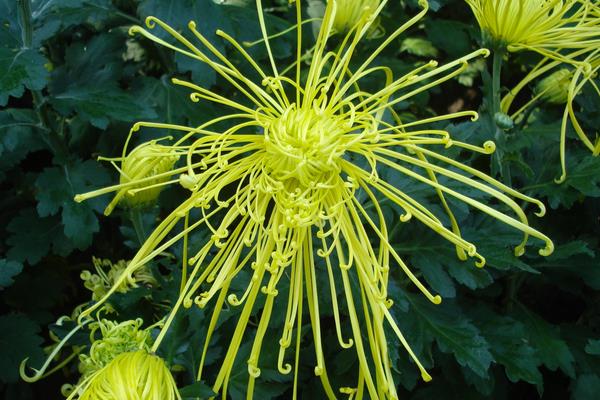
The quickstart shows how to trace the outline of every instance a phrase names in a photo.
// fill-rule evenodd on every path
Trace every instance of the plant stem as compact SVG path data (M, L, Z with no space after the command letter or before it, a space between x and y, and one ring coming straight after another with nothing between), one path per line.
M67 147L62 138L51 126L51 119L45 106L45 99L41 91L37 90L31 90L33 107L44 130L42 137L50 149L58 159L65 160L68 153ZM17 0L19 12L19 18L21 27L22 45L22 50L31 49L33 44L33 32L31 6L31 0Z
M491 102L492 108L492 118L496 113L501 112L500 108L501 96L501 77L502 63L504 54L504 50L498 45L493 51L493 59L492 82Z
M144 244L146 237L146 233L145 231L141 213L139 208L135 207L130 210L130 218L140 245Z
M31 24L31 0L17 0L19 11L19 15L20 23L22 31L22 36L23 48L31 48L33 35L33 30Z

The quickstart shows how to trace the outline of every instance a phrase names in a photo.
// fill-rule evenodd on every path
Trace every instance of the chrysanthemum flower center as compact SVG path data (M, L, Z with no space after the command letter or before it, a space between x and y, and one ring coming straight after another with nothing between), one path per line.
M291 180L295 180L298 186L304 188L312 188L317 187L319 183L325 184L332 174L340 171L340 161L344 151L341 141L342 136L346 130L346 122L339 116L333 115L319 110L290 107L278 118L273 121L265 130L265 150L267 154L266 165L271 178L282 183Z

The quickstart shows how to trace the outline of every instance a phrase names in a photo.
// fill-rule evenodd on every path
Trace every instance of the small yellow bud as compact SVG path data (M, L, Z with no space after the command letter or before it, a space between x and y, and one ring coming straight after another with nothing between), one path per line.
M538 82L535 91L540 97L542 99L549 103L556 104L565 104L568 99L568 92L572 76L572 72L568 69L564 68L555 72Z
M142 144L133 149L122 161L121 166L121 171L120 184L125 186L120 190L105 211L106 216L110 213L116 204L120 202L127 207L143 206L156 200L159 195L164 183L168 181L168 176L163 176L152 179L147 178L155 177L170 171L178 160L180 156L175 153L171 147L160 145L154 141L150 141ZM138 184L126 185L137 181L142 181Z
M179 157L172 154L172 148L160 145L153 142L147 142L135 148L125 159L122 164L122 169L123 173L120 178L120 183L125 184L135 180L151 177L167 172L172 169ZM157 178L155 180L129 188L128 192L124 199L130 206L134 206L154 201L158 196L162 187L155 187L132 193L132 191L144 188L167 181L169 178Z

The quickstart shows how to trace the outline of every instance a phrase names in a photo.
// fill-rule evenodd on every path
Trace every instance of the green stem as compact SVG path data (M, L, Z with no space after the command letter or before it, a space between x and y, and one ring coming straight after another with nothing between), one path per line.
M501 98L501 74L504 51L499 45L493 52L493 59L492 82L492 90L491 94L492 102L492 118L496 113L501 112L500 108Z
M130 210L130 218L140 245L143 245L146 239L146 234L142 218L142 214L137 206Z
M33 33L33 29L31 23L31 0L17 0L19 11L19 17L22 30L22 40L24 48L31 48L32 44Z
M32 96L33 107L37 115L45 134L42 135L45 142L57 158L64 160L68 153L67 147L62 138L51 126L51 119L47 111L45 104L45 99L41 91L35 90L31 90ZM31 6L31 0L17 0L23 45L22 49L28 49L32 48L33 42L33 32Z

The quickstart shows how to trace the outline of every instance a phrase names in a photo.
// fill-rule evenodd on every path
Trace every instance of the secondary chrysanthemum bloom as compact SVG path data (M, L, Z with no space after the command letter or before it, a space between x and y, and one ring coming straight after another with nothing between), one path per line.
M486 262L473 244L463 237L446 197L452 198L524 232L523 240L514 251L522 255L529 235L544 241L543 256L552 253L553 245L547 237L529 226L525 213L515 200L536 205L540 216L545 212L542 204L506 186L483 173L442 154L451 145L469 152L491 154L495 145L489 141L481 147L453 140L447 131L427 128L428 123L475 116L475 112L463 112L403 123L394 110L394 106L461 73L470 59L489 54L484 48L441 67L432 61L395 80L389 67L373 65L377 56L405 30L419 21L426 12L427 2L421 1L424 10L389 35L365 60L354 55L358 44L370 30L386 0L382 0L376 12L364 15L333 50L327 47L338 10L337 1L328 2L309 67L304 67L301 4L297 2L296 60L290 77L280 72L272 53L261 1L257 0L258 16L269 61L268 71L257 64L237 41L221 30L216 33L241 53L261 80L257 83L245 75L189 22L189 29L202 48L154 16L145 21L149 29L160 27L178 41L175 45L136 25L131 31L209 65L245 98L237 101L182 79L172 81L190 90L192 101L205 100L230 107L232 111L196 127L146 122L135 123L132 133L144 128L163 129L180 133L164 157L182 156L187 162L165 173L120 184L75 197L78 202L101 194L135 187L138 192L159 178L189 189L189 196L159 224L132 260L121 280L130 279L136 270L182 239L183 243L183 283L180 296L152 348L156 350L180 307L213 306L198 373L201 380L206 353L224 305L243 308L212 389L226 397L227 386L242 340L253 340L247 363L249 377L247 395L251 399L256 379L261 375L261 349L276 302L287 304L279 344L278 370L283 374L294 373L294 395L297 391L302 326L308 311L315 351L314 373L319 377L328 398L336 398L340 391L362 399L366 392L371 399L397 398L384 326L387 322L418 366L425 381L431 379L407 343L389 310L393 302L387 292L390 269L400 269L432 303L440 304L442 298L431 293L410 270L389 242L388 224L380 203L384 199L398 208L403 223L415 218L455 245L460 258L474 257L479 267ZM331 385L323 349L321 322L323 284L328 294L340 347L355 350L359 365L358 381L337 389ZM380 172L387 168L428 187L441 204L442 216L382 178ZM201 228L212 232L200 248L188 249L188 234ZM250 315L257 306L262 306L255 329L249 326ZM362 86L366 79L380 81L380 88L368 91ZM82 315L87 315L109 298L110 294ZM229 288L245 286L240 293ZM468 196L474 192L479 192L478 199ZM230 128L216 128L228 123ZM287 354L293 345L294 355Z
M526 86L550 71L554 71L537 83L535 95L526 103L517 110L511 113L511 118L515 119L520 117L529 107L540 99L552 103L565 105L561 124L560 145L561 176L555 181L559 183L565 180L567 175L566 168L566 133L570 122L581 142L597 157L600 153L600 141L599 137L590 138L581 126L577 118L577 111L575 105L575 98L587 84L600 96L600 90L594 81L598 76L598 72L600 68L600 49L579 50L576 55L588 55L583 58L581 63L573 68L561 68L563 62L554 60L544 59L530 71L526 77L502 99L502 110L508 112L515 98ZM600 36L600 24L597 29ZM600 11L597 15L600 22Z
M596 7L591 0L465 0L470 6L486 38L506 47L510 52L525 50L531 50L550 58L573 64L580 63L569 53L579 49L597 47L600 43L598 32L599 21L593 11Z
M591 63L600 45L600 7L590 0L465 0L471 7L483 33L484 39L492 44L500 51L506 49L511 52L527 50L536 52L545 57L512 89L503 98L500 105L501 111L515 119L525 110L549 92L538 92L527 104L516 111L510 111L513 101L520 91L530 83L552 71L560 70L562 87L567 79L572 79L577 75L587 83L594 74ZM573 88L569 89L568 106L565 110L561 131L560 153L562 173L557 181L561 182L566 178L565 151L567 120L569 116L579 136L586 146L596 154L595 147L580 128L572 110L573 99L579 92L572 90L583 81L579 78L573 81ZM567 71L574 70L579 72L572 71L567 77ZM551 90L557 95L558 90Z
M332 33L343 34L351 30L365 18L374 13L379 13L378 10L382 0L337 0L337 6L338 8L332 26ZM325 14L327 0L309 0L308 14L312 17L320 19ZM377 20L371 26L367 36L371 38L379 37L383 34L383 30Z
M164 361L159 357L144 350L140 350L133 352L121 353L105 366L91 375L81 382L79 390L75 390L67 399L92 400L106 399L115 400L170 400L181 399L174 379Z
M152 344L151 333L151 329L140 329L143 323L142 319L130 320L119 323L105 319L101 319L89 325L92 343L88 354L81 354L79 357L80 362L79 369L84 379L107 365L115 358L123 353L141 350L149 350ZM101 338L96 338L96 334L99 331Z

